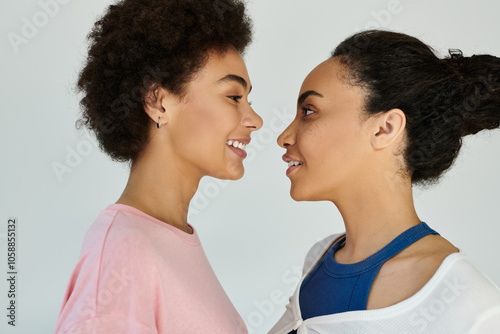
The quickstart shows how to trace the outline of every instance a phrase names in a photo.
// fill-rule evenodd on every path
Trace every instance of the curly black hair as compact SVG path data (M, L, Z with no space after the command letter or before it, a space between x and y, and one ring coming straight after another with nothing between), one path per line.
M443 59L438 58L430 47L416 38L400 33L377 30L371 30L358 33L344 40L332 53L332 57L337 57L348 73L346 80L349 84L363 87L366 91L365 112L369 115L387 111L394 108L399 108L404 112L407 120L406 129L407 138L404 151L405 167L409 172L413 184L432 184L437 182L442 174L454 163L462 144L462 137L487 129L494 129L500 127L500 58L489 55L475 55L471 57L463 57L461 50L450 50L450 56Z
M173 93L182 96L185 88L193 75L203 67L211 51L223 53L232 48L243 54L252 37L252 27L251 22L245 11L245 4L238 0L123 0L110 5L105 13L95 24L88 36L89 44L88 56L77 82L78 91L84 93L81 101L82 113L76 124L78 129L84 126L95 133L101 149L115 161L126 162L135 161L147 143L149 136L148 128L152 121L144 111L146 95L159 85Z

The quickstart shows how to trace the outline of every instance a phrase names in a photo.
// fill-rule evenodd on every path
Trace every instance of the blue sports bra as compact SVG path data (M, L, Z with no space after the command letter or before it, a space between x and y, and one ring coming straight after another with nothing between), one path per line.
M351 264L340 264L334 258L334 254L345 240L345 236L333 245L310 272L301 285L299 295L299 304L303 320L314 317L325 315L357 310L366 310L368 296L375 277L384 263L407 247L425 236L438 233L430 228L426 223L422 222L418 225L412 227L401 234L379 251L362 261Z

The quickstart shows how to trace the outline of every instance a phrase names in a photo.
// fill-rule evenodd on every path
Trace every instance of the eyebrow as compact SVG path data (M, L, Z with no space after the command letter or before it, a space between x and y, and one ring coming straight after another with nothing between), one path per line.
M312 96L310 95L317 96L322 98L325 97L321 94L313 90L309 90L301 94L298 99L298 105L300 105L304 102L307 97Z
M236 82L240 84L246 90L248 86L248 84L246 80L240 76L232 74L229 74L219 80L218 79L218 83L226 82L229 81ZM250 93L251 92L253 87L251 85L249 92Z

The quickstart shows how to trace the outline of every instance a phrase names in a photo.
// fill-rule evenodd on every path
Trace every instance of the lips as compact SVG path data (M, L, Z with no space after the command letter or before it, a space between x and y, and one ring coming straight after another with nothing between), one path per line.
M282 158L288 165L288 170L287 168L286 175L288 176L294 171L300 168L303 164L303 162L299 160L299 159L287 154L284 154Z
M245 150L250 141L250 138L241 138L239 139L231 139L226 142L226 145L237 155L242 159L246 158L247 154Z

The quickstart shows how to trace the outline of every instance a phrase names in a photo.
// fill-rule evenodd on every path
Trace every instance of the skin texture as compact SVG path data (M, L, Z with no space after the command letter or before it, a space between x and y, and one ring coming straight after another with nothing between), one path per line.
M160 87L150 94L145 109L152 121L150 125L150 139L146 147L132 167L127 186L117 203L131 205L158 219L189 233L192 233L187 222L187 215L189 204L197 189L202 176L211 176L219 178L236 180L242 177L244 172L243 159L234 153L225 143L231 139L249 139L252 132L258 130L262 125L262 120L251 107L248 101L251 84L245 64L240 54L233 48L222 54L210 53L207 63L195 76L188 85L184 96L177 96ZM239 77L239 80L231 79L221 80L229 75ZM161 117L161 128L156 127Z
M317 66L305 79L300 91L296 118L278 138L278 144L287 150L284 161L291 159L302 162L301 166L292 169L288 174L291 181L291 197L298 201L306 200L311 201L328 200L335 204L342 215L346 229L346 241L344 246L334 254L339 263L355 263L363 260L375 253L404 231L421 222L414 208L411 181L405 168L402 156L404 151L406 118L402 110L394 109L368 117L363 110L365 94L362 88L346 84L344 78L346 73L335 57ZM427 236L418 241L385 263L376 278L370 292L367 309L380 308L392 305L410 297L430 279L446 256L458 250L441 236Z

